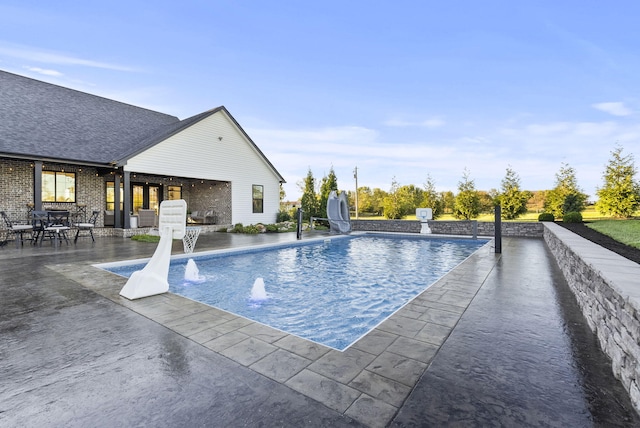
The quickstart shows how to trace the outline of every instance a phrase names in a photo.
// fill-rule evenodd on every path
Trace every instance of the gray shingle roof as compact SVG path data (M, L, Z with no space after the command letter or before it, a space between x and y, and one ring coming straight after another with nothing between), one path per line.
M283 183L284 179L237 122L223 106L180 120L176 117L10 73L0 70L0 156L30 159L55 160L68 163L111 164L122 164L128 159L213 114L223 110L263 158Z
M176 117L17 75L0 70L0 156L67 160L71 161L106 164L123 159L129 154L139 151L158 139L159 135L170 134L174 128L184 128L180 120Z

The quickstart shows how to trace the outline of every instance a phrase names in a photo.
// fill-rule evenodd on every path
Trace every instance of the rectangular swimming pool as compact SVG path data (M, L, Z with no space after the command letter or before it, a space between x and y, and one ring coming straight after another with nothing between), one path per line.
M185 258L172 258L169 276L170 291L183 296L339 350L344 350L419 294L485 244L489 240L455 239L404 235L366 234L337 237L318 241L307 241L264 248L243 249L239 251L191 254L191 263ZM143 268L144 263L117 266L101 265L100 267L126 277ZM264 282L264 291L260 292L260 282ZM193 269L194 263L199 271L194 275Z

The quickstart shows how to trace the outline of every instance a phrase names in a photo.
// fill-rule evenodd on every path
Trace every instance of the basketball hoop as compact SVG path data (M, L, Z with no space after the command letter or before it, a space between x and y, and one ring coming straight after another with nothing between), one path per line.
M183 237L183 245L185 254L189 254L193 252L194 248L200 232L202 227L185 227L185 233Z

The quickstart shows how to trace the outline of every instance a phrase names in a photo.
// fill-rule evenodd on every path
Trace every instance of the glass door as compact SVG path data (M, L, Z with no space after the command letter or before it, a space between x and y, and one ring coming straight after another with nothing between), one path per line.
M157 212L155 213L158 214L158 211L160 203L161 198L160 195L161 195L159 186L154 186L150 185L148 191L148 208L153 209Z
M158 185L142 183L132 184L132 208L133 214L138 214L138 210L142 208L145 209L154 209L158 213L159 206L162 199L162 186Z
M106 203L105 210L115 211L115 182L106 182ZM123 189L123 185L124 184L120 183L120 193L119 197L120 203L120 209L123 210L123 200L124 196Z
M133 214L137 214L139 209L144 207L144 185L140 185L134 184L132 187L132 204L133 204L132 208Z

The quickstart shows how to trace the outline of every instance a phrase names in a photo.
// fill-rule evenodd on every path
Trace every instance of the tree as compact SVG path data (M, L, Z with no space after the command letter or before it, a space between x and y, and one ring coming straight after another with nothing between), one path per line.
M420 188L413 185L407 185L401 186L398 190L399 195L399 199L401 210L401 217L416 213L415 212L416 208L420 207L421 204L424 197L424 191Z
M331 191L338 191L337 179L336 175L332 166L328 175L322 178L321 182L319 200L319 217L327 217L327 201Z
M532 210L538 213L544 209L544 205L546 197L546 191L544 190L532 191L532 196L529 200L527 204L528 210Z
M512 220L527 212L527 203L532 196L531 192L520 190L520 179L517 173L509 166L506 171L506 175L501 182L501 192L498 197L499 202L501 206L501 215L504 220Z
M388 194L387 192L379 188L374 188L372 194L372 203L371 201L372 211L370 211L376 215L381 215L384 210L383 206L384 200Z
M357 189L358 195L358 202L359 206L358 209L360 213L369 213L373 212L372 205L372 190L366 186L362 186ZM349 192L349 200L351 206L355 207L355 197L352 192Z
M611 152L612 156L607 165L603 174L604 183L603 187L597 189L598 201L596 205L599 212L603 214L609 214L615 217L622 218L630 218L640 206L640 184L634 178L637 171L634 164L634 159L632 154L625 156L622 155L623 148L619 145Z
M556 218L562 217L566 212L580 212L584 210L586 201L589 196L582 192L578 185L574 169L567 164L563 163L558 173L556 173L556 184L554 188L547 192L545 202L545 211L553 213Z
M444 213L453 213L455 208L455 196L453 192L451 191L443 191L445 192L441 192L441 199L443 203L443 207Z
M402 209L399 190L400 185L393 176L391 187L389 192L383 201L383 209L385 218L390 219L398 219L402 218Z
M492 188L488 191L479 190L477 191L479 200L479 213L491 214L495 211L495 206L499 203L498 199L499 193L497 190Z
M427 180L424 186L425 189L423 194L424 196L422 202L421 207L430 208L432 209L432 218L436 219L441 216L444 212L444 203L441 195L436 191L435 187L435 183L429 174L427 176Z
M301 199L301 207L303 211L303 219L308 221L312 217L319 217L318 212L319 205L318 200L315 189L315 179L312 172L310 168L309 169L307 175L304 180L302 187L303 193Z
M458 183L458 193L455 198L454 215L456 218L469 220L478 216L480 209L480 198L475 186L474 180L470 180L470 172L465 168L462 181Z

